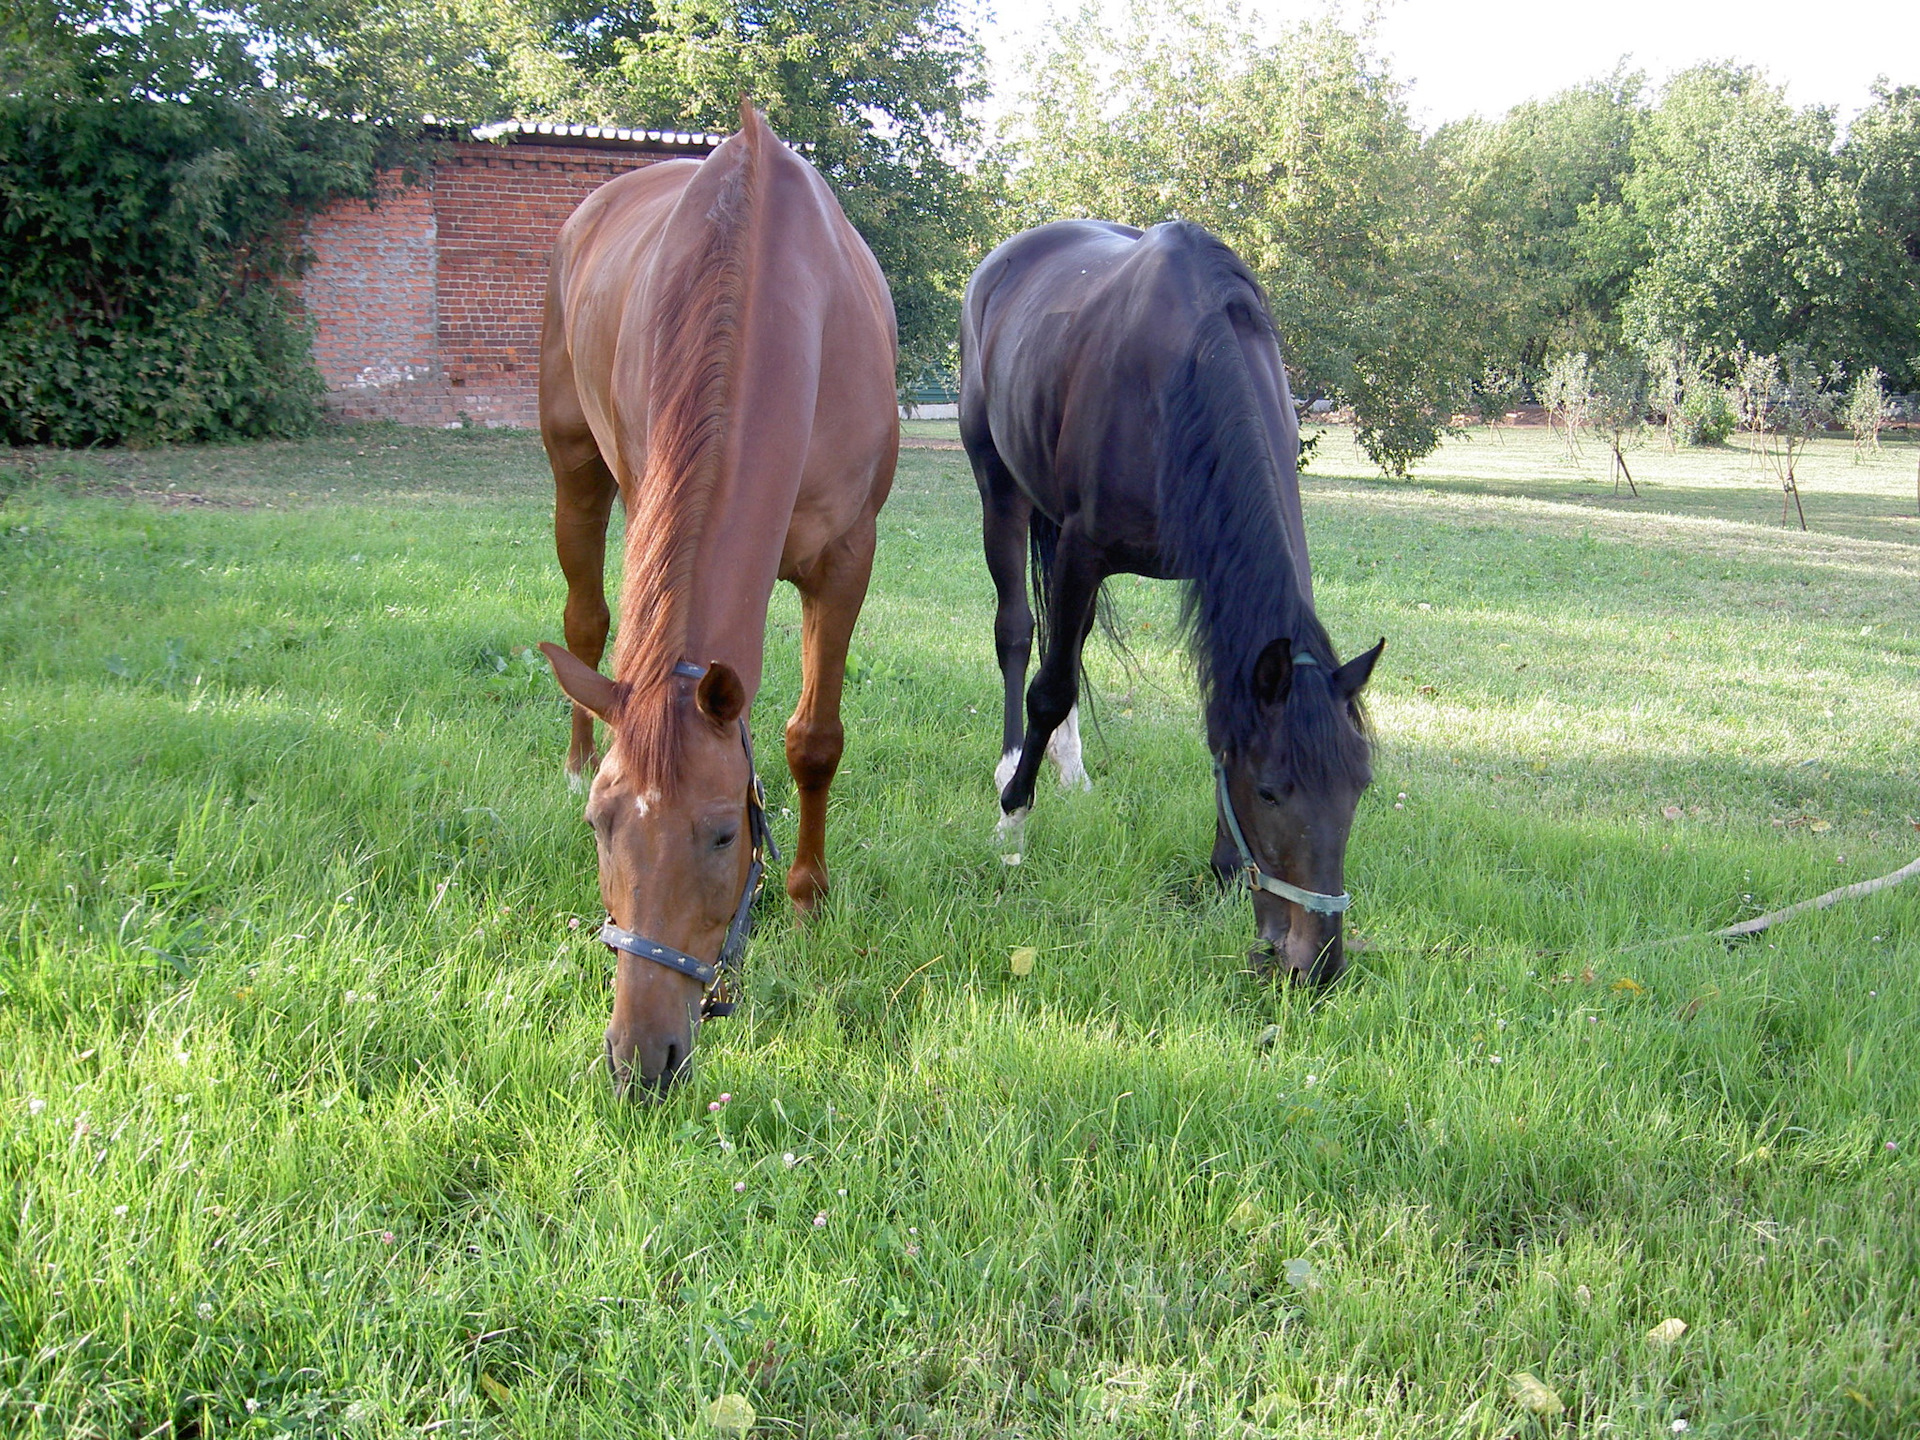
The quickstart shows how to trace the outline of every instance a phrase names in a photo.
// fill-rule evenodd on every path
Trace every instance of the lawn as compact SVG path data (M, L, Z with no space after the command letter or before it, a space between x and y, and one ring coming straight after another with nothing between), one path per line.
M1017 869L993 845L997 688L973 486L957 451L906 450L854 656L826 912L803 930L770 893L738 1015L705 1031L695 1080L659 1106L616 1103L598 1064L608 994L590 835L560 777L567 714L530 643L560 633L544 462L529 435L365 428L298 443L126 452L0 454L0 865L0 1245L0 1430L42 1436L702 1436L743 1396L765 1436L1911 1436L1920 1426L1920 1067L1920 882L1797 919L1734 947L1702 932L1903 865L1920 847L1920 535L1911 440L1864 461L1822 440L1801 474L1811 533L1780 527L1778 491L1741 449L1631 456L1641 498L1615 498L1602 458L1536 432L1471 432L1399 483L1374 476L1340 430L1323 439L1306 485L1319 608L1343 654L1389 637L1370 695L1380 750L1348 862L1359 945L1348 980L1318 998L1249 975L1250 908L1206 877L1212 798L1170 587L1122 578L1111 587L1126 649L1089 648L1091 794L1041 793ZM755 725L764 757L797 692L797 603L777 593ZM791 839L791 784L776 760L766 775L777 835Z

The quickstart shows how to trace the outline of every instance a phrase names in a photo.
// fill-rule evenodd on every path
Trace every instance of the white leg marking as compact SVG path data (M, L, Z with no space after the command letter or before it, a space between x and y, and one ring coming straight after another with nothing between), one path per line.
M568 790L575 794L584 794L589 786L586 774L566 768L564 772Z
M1022 752L1019 746L1005 752L995 768L994 781L996 797L1003 792L1010 781L1017 767Z
M1012 812L1003 812L996 826L996 837L1001 847L1003 864L1016 866L1022 863L1022 853L1026 820L1029 812L1027 807L1022 807Z
M1078 708L1076 704L1048 741L1047 754L1057 767L1060 786L1064 789L1091 790L1091 781L1084 767L1078 719Z

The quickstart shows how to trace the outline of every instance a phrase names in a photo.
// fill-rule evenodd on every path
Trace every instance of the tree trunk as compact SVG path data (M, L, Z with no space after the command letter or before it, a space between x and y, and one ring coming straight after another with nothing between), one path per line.
M1808 529L1798 491L1795 475L1795 451L1790 439L1787 448L1787 466L1785 474L1783 501L1783 525L1786 521L1785 504L1785 496L1790 494L1803 532Z
M1620 475L1624 475L1634 498L1637 498L1637 487L1628 468L1616 437L1613 443L1613 455ZM1615 490L1616 497L1618 488L1618 480L1616 477Z

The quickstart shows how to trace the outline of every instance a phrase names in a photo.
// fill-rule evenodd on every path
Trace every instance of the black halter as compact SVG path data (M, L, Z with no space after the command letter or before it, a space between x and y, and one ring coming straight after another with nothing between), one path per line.
M755 768L751 736L744 716L738 723L750 773L747 799L752 856L744 889L716 961L711 963L621 928L609 917L598 937L612 949L646 959L695 980L705 988L700 1011L702 1019L731 1015L736 1007L727 982L729 970L737 973L752 930L752 908L760 890L766 861L779 862L779 853L767 823L763 790ZM705 668L683 661L675 665L674 674L697 678L705 673Z

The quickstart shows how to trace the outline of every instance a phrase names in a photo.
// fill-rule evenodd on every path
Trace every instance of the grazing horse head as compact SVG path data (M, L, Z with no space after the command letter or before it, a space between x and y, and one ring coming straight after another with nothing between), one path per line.
M1344 969L1343 917L1348 901L1344 884L1344 853L1360 796L1371 781L1370 743L1359 697L1386 642L1333 669L1321 663L1311 650L1284 636L1265 646L1254 665L1251 688L1257 716L1215 761L1220 815L1251 889L1259 940L1271 951L1271 967L1301 982L1319 985L1336 980Z
M662 1093L684 1073L698 1029L720 982L718 968L698 956L722 956L753 895L762 829L756 785L741 719L747 696L738 674L722 663L677 666L670 686L649 701L667 707L666 726L635 728L623 712L633 697L558 646L543 645L565 693L613 729L615 740L592 781L585 812L598 852L600 890L610 923L603 936L618 952L612 1013L605 1035L606 1060L617 1090ZM628 740L649 730L672 733L676 759L666 783Z

